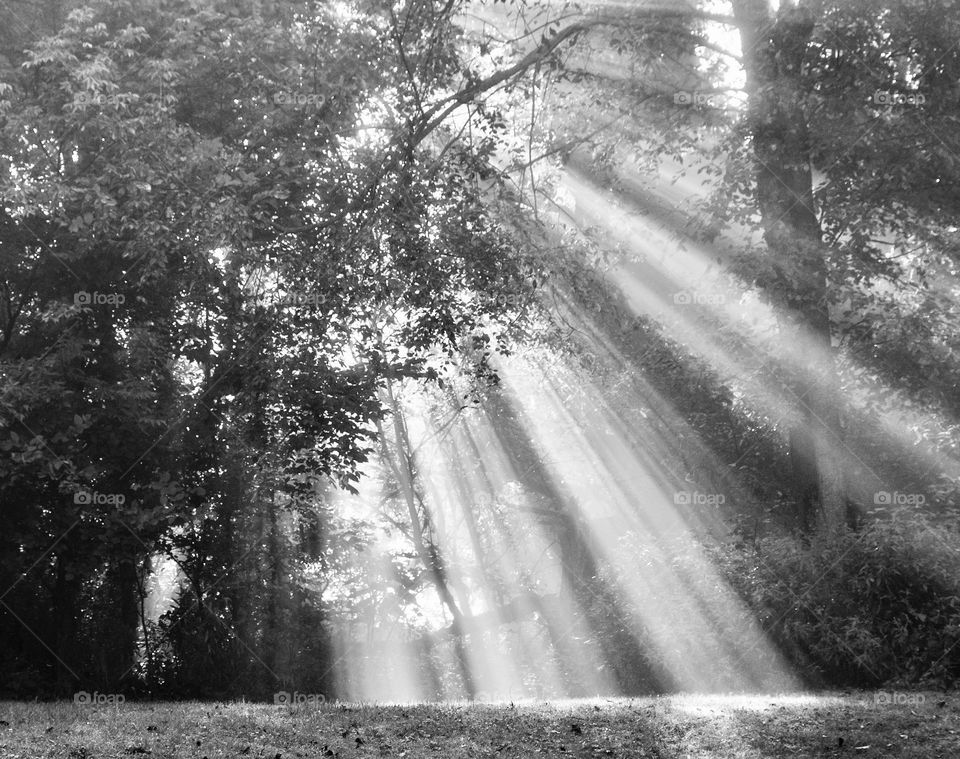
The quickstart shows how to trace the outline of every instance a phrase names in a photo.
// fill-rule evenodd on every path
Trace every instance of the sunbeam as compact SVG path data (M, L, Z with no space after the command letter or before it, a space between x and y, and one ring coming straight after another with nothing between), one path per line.
M744 606L722 581L698 541L725 538L726 530L721 515L737 494L700 462L702 481L671 468L670 463L695 435L689 428L645 422L636 428L609 406L603 388L541 355L534 363L521 358L505 359L499 369L505 386L480 407L460 409L448 394L439 405L422 394L402 393L402 405L425 536L429 532L432 560L446 569L416 597L424 624L407 626L408 636L395 632L403 614L383 558L390 547L373 543L353 558L373 586L386 582L364 640L340 640L338 687L351 698L401 700L469 697L484 700L616 694L634 688L707 692L793 690L798 684ZM616 614L646 663L646 682L629 684L602 639L607 633L596 615ZM384 497L365 487L358 496L339 496L354 514L366 508L372 521ZM463 636L465 673L458 676L454 638ZM634 408L664 403L653 397L618 400ZM452 618L443 599L448 592L456 599L458 619ZM357 649L377 649L376 663ZM432 667L444 675L423 676Z
M687 214L674 209L692 208L708 187L686 175L677 182L669 180L682 168L665 158L657 181L642 183L629 169L621 172L624 189L619 193L604 189L571 166L565 167L560 187L569 197L573 212L559 222L571 230L600 229L609 243L625 250L624 258L605 277L621 293L634 315L655 320L664 335L706 361L722 377L736 388L745 403L772 420L788 420L802 400L782 382L771 378L771 366L792 376L817 375L834 361L830 350L804 326L793 322L725 272L725 260L733 248L730 238L707 244L689 237L683 229ZM880 412L880 431L886 444L906 456L919 457L932 469L954 474L960 471L960 458L928 445L917 446L916 429L943 429L950 424L929 411L920 413L904 403ZM866 502L885 485L883 476L867 467L855 447L838 437L825 442L849 474L851 491ZM890 395L895 392L865 369L847 361L846 379L835 400L840 407L858 408L869 395ZM590 318L566 300L567 313L580 325ZM742 244L756 235L736 226L729 232ZM599 339L600 329L592 329L597 346L609 341Z

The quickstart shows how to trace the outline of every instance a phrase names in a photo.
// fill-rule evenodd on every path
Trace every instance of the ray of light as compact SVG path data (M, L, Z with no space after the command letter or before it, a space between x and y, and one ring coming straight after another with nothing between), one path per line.
M725 532L715 505L676 499L686 488L695 495L703 484L673 470L684 444L670 437L688 428L633 424L609 405L603 389L556 361L531 362L515 357L500 367L507 393L493 394L481 408L464 410L452 424L438 415L436 398L406 392L401 398L424 517L439 555L448 568L447 583L462 612L467 667L472 688L459 677L450 637L452 620L428 586L415 599L429 629L411 638L387 561L387 541L353 557L356 569L377 593L364 618L340 628L338 684L344 698L401 701L474 697L486 700L615 694L629 688L615 662L622 638L613 648L591 614L609 615L620 608L635 654L648 661L649 686L661 690L714 691L792 689L797 685L755 621L719 577L695 539ZM377 504L377 489L368 483L357 497L340 496L355 516ZM668 407L659 396L638 402ZM441 409L455 408L455 399L447 398Z
M459 565L473 570L462 581L471 599L476 599L468 625L471 635L471 649L480 692L490 695L529 696L539 692L565 696L576 692L610 692L610 686L599 673L602 662L589 645L581 644L574 656L568 638L588 638L572 599L565 593L550 531L534 516L539 510L534 494L525 491L520 483L523 477L497 437L488 414L478 409L460 419L445 439L433 433L426 438L432 444L417 453L431 503L442 503L444 494L452 495L451 512L461 518L447 521L443 545L449 554L457 544L466 548L455 552ZM498 630L511 629L512 648L499 650L486 644L496 644Z
M824 345L801 326L785 323L772 306L762 301L756 292L745 290L723 274L721 249L685 238L657 222L657 214L647 215L648 208L631 205L628 199L601 188L573 168L564 171L562 186L572 199L578 228L596 227L605 230L611 241L624 247L631 256L608 276L636 315L654 318L668 336L706 360L721 376L742 389L746 402L772 419L785 419L799 400L782 384L764 380L766 365L777 363L798 376L833 362ZM960 475L960 458L935 448L917 449L917 429L944 429L946 422L933 412L920 412L905 402L877 414L889 446L907 455L921 458L932 468L952 476ZM855 451L837 439L830 441L833 454L856 479L849 484L866 495L883 486L883 477L866 466ZM703 184L686 175L677 184L665 181L676 166L662 167L661 176L648 192L676 208L688 205L704 190ZM840 400L854 407L861 404L869 391L891 394L875 377L868 383L869 371L853 365L852 372L862 380L846 384ZM639 192L639 179L628 173L621 177L627 189ZM676 217L667 226L677 227ZM742 229L738 233L744 238L749 234Z
M333 629L334 679L338 698L361 701L386 700L401 703L421 701L432 691L431 654L423 649L423 642L411 636L411 629L404 624L409 612L403 608L398 593L401 583L388 559L389 553L400 546L381 533L366 549L346 554L348 566L341 569L349 584L341 591L348 595L359 591L367 593L366 602L352 606L348 619L335 619ZM376 466L368 465L355 497L339 490L333 495L333 507L347 518L369 520L375 517L379 500ZM452 667L448 659L440 667Z
M525 425L534 432L545 458L574 498L589 529L591 547L618 571L620 590L630 602L636 627L644 631L677 687L691 691L795 687L795 682L748 612L718 576L693 541L688 541L686 558L675 552L690 534L679 515L670 486L636 453L637 446L608 412L573 406L555 384L533 379L535 373L508 362L502 369L514 402L524 410ZM583 396L596 404L597 388L583 387ZM632 543L624 546L620 539L627 535ZM677 564L683 557L688 565Z

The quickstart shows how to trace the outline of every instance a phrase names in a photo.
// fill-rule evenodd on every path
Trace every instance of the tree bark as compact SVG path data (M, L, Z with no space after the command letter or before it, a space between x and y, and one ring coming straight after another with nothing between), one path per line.
M79 603L80 583L69 569L75 565L70 559L70 551L65 551L57 555L55 582L52 597L53 602L54 640L53 652L55 665L54 693L59 698L69 697L80 684L77 674L66 662L75 662L75 640L78 627L77 612Z
M828 306L829 296L826 251L814 202L808 127L802 97L801 66L815 25L812 13L801 4L784 0L775 15L768 0L733 0L734 15L740 32L748 95L749 121L756 167L756 196L766 242L771 258L771 272L761 284L780 300L800 337L796 345L810 357L807 366L798 366L791 389L798 402L798 418L793 424L788 441L793 477L792 487L800 528L807 533L830 534L841 531L845 524L845 487L840 457L841 435L837 402L838 386Z
M416 490L415 473L411 460L411 449L401 410L388 380L386 384L386 396L392 418L396 456L391 457L382 426L378 421L378 431L385 461L390 465L401 489L411 523L411 534L417 554L427 571L442 602L449 610L453 619L450 629L467 698L473 698L477 693L465 643L466 633L465 618L451 591L445 563L439 547L425 536L425 526L418 509L418 502L423 503Z

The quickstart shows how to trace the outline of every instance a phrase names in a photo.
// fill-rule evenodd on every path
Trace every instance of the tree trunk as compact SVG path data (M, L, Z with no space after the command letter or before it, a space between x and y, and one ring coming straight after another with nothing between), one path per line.
M411 522L411 534L418 555L429 575L441 600L450 611L453 621L450 627L463 682L468 698L472 698L477 694L465 644L466 629L463 615L451 591L446 566L439 548L436 543L425 536L425 526L418 509L418 500L422 506L422 500L416 491L415 473L411 460L411 449L401 410L388 380L386 384L386 396L391 412L394 431L395 458L390 456L382 426L378 421L378 431L385 461L390 465L401 489Z
M275 492L273 487L265 503L259 503L258 507L266 509L267 527L268 532L266 539L267 554L266 558L269 575L269 581L266 591L266 606L264 624L265 638L264 660L268 674L280 674L280 683L285 682L286 670L281 674L277 672L280 667L281 652L285 647L287 631L281 626L282 614L281 609L284 586L284 577L280 530L281 526L278 517L275 499Z
M783 341L811 358L809 365L797 368L791 390L798 402L798 416L788 437L798 522L804 531L824 535L841 531L845 524L845 491L840 453L841 445L836 367L831 339L826 253L814 202L808 131L802 99L801 66L814 26L813 14L792 0L783 0L775 16L767 0L733 0L734 15L740 31L747 85L750 128L756 162L757 202L771 259L771 273L764 276L761 284L778 296L799 335L799 341Z
M120 560L108 570L111 591L118 597L117 617L111 631L111 640L100 644L100 654L109 656L105 681L115 693L127 686L126 677L136 667L138 630L139 624L138 595L139 578L134 557L128 557Z
M55 674L54 693L59 698L69 697L80 684L77 673L70 666L75 660L75 644L77 629L77 613L80 584L68 569L72 564L69 558L69 551L57 555L55 584L53 590L53 617L55 628L53 653L55 665Z

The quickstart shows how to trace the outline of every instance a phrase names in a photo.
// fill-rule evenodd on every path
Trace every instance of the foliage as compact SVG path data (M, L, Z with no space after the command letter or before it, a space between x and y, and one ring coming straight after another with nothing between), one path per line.
M824 545L807 546L792 538L763 538L750 545L718 547L714 556L726 579L746 601L773 640L812 684L835 686L898 685L953 686L960 675L960 556L956 552L958 524L954 521L939 524L920 514L870 523L861 532L838 537Z
M305 606L298 585L306 539L293 525L319 520L313 547L324 545L323 492L329 483L352 490L369 455L373 426L383 413L377 391L387 378L435 379L462 346L497 335L498 293L516 291L524 272L507 233L483 207L473 176L484 155L456 136L436 139L436 123L417 121L425 99L444 100L458 73L449 4L422 2L397 12L390 3L327 4L308 2L95 2L51 13L46 34L6 57L0 127L2 262L0 456L0 552L7 609L0 619L9 647L0 666L6 676L39 668L35 691L69 693L85 682L129 674L131 647L142 645L136 610L156 556L177 561L188 593L160 632L171 648L165 670L235 669L238 676L249 669L247 645L276 679L303 668L299 632L323 649L322 613ZM124 579L116 605L102 597L121 568ZM111 676L95 663L123 662ZM322 550L350 551L350 545L327 544Z

